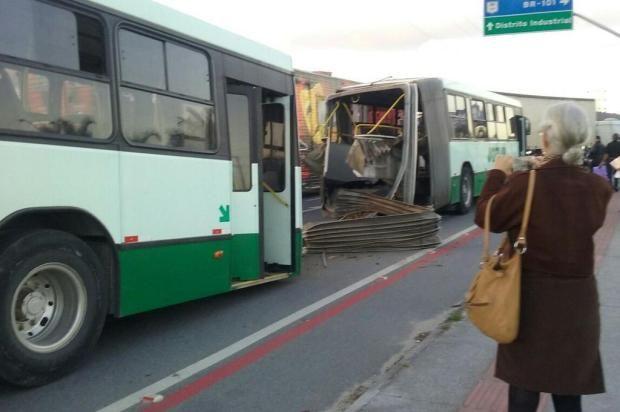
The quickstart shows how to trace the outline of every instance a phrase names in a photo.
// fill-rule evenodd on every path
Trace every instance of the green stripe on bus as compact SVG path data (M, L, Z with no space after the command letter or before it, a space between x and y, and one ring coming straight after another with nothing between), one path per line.
M241 234L225 240L212 240L203 242L175 244L124 250L119 253L121 273L120 284L120 315L125 316L205 297L229 291L231 286L231 280L240 281L254 280L260 277L259 234ZM302 233L300 229L296 229L294 238L295 252L295 271L292 275L299 275L301 269ZM219 251L225 252L221 258L217 259L213 255Z
M230 253L231 239L187 243L122 250L119 254L121 274L120 281L120 315L124 316L196 299L228 291L231 284L229 271L231 258ZM218 251L224 251L223 256L218 259L213 255Z
M231 259L231 277L236 280L244 281L257 279L261 275L259 244L259 234L239 234L233 236L232 240Z

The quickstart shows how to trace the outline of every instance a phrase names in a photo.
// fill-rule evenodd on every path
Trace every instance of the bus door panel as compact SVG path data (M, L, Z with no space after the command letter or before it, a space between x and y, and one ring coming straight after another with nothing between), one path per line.
M290 96L279 98L274 98L263 104L263 128L262 169L263 203L264 207L263 220L264 255L265 271L269 273L291 272L293 264L293 255L294 209L295 205L292 188L292 164L291 107Z
M261 176L258 155L262 140L260 136L261 127L261 103L259 99L259 89L253 86L229 84L227 88L227 104L228 130L230 145L233 179L230 215L231 220L232 242L231 277L233 281L246 281L258 279L263 275L263 257L261 227L261 205L262 199Z

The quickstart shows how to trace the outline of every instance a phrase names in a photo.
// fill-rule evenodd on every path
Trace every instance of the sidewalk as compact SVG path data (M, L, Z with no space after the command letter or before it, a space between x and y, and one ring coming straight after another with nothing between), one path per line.
M348 408L348 412L410 411L417 412L505 412L507 408L507 385L493 377L493 367L496 344L481 334L466 319L457 322L450 322L451 327L444 332L440 332L423 348L402 360L396 373L379 378L377 383ZM584 397L583 407L585 412L616 412L620 410L620 271L620 201L620 194L616 194L610 204L606 223L596 236L598 277L601 306L602 326L601 349L608 393ZM539 411L549 412L554 411L549 398L546 394L542 399Z

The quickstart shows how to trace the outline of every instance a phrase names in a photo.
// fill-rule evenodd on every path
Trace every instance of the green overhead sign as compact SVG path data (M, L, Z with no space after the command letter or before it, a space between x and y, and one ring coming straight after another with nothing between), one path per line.
M573 28L573 0L485 0L484 35L495 35L545 31L568 30Z

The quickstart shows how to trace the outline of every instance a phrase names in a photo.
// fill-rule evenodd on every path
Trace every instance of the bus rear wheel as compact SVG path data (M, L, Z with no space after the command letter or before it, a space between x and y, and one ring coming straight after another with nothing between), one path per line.
M77 237L64 232L49 230L39 230L20 235L12 239L0 254L0 379L18 386L29 387L42 385L67 373L86 355L98 339L105 320L107 305L107 289L104 285L101 265L92 249Z
M460 214L467 214L470 210L473 204L474 193L473 186L473 173L470 167L466 165L462 168L460 182L460 200L458 206L458 210Z

